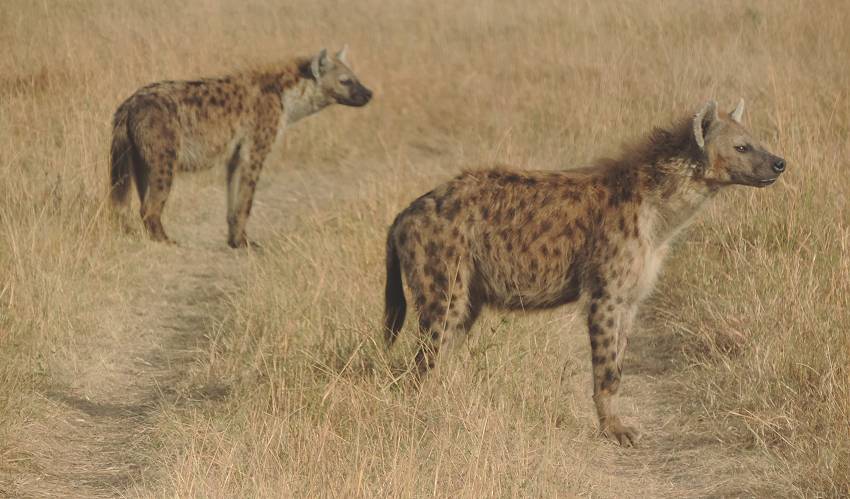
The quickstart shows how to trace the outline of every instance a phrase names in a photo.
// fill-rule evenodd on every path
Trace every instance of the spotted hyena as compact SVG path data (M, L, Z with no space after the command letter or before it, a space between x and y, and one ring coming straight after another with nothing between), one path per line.
M730 113L719 113L713 100L696 114L667 129L657 129L639 145L626 150L619 159L599 161L591 167L557 172L523 172L498 169L466 172L420 197L397 216L388 233L385 324L388 344L392 344L404 322L406 305L402 284L402 272L418 308L422 345L414 359L420 376L434 366L439 351L453 336L467 332L485 305L510 310L548 309L586 297L586 310L592 357L593 395L602 432L625 446L636 443L639 433L622 423L611 406L620 384L625 348L640 303L651 291L671 240L720 189L732 185L763 187L772 184L785 169L785 161L766 150L741 124L743 101Z
M163 81L143 87L121 104L114 117L110 175L112 190L111 197L114 205L126 205L131 175L134 180L141 203L141 217L151 238L158 241L169 241L161 222L161 214L169 193L175 171L190 171L226 165L228 189L227 219L229 230L228 244L234 248L247 245L245 226L251 209L254 192L260 172L274 144L280 141L286 127L334 103L358 107L368 103L373 93L360 83L347 64L345 47L338 53L330 57L324 49L312 58L302 57L271 68L252 70L230 76L192 81Z

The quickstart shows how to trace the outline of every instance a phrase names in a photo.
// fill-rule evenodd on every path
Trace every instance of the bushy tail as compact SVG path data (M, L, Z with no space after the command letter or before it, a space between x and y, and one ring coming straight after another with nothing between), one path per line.
M390 230L387 241L386 267L387 273L386 277L385 298L385 311L384 315L385 335L386 345L391 347L404 323L406 312L406 302L402 285L402 279L399 259L397 250L392 233L392 228Z
M110 196L113 208L127 205L127 197L131 184L131 176L133 169L133 145L129 137L128 122L128 111L123 104L116 112L114 117L111 149L110 166Z

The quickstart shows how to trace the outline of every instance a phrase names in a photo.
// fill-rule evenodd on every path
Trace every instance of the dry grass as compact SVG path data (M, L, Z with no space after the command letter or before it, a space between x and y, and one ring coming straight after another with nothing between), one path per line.
M115 231L102 215L110 116L119 102L142 83L226 72L241 65L350 43L357 71L377 96L364 110L331 109L293 129L278 163L264 173L252 228L264 237L264 253L240 260L246 280L215 313L190 372L145 420L144 437L132 450L145 468L135 478L133 494L187 496L376 495L638 495L681 495L690 480L675 486L675 464L640 469L657 452L680 452L687 441L649 438L649 448L629 454L596 439L587 378L589 363L581 324L568 309L526 316L488 313L476 328L461 362L445 367L421 393L393 381L411 355L411 330L390 354L377 345L383 283L384 228L405 204L463 167L502 161L539 169L583 164L714 97L728 105L745 96L748 125L790 164L780 184L765 190L734 189L716 202L677 246L637 336L661 335L666 354L637 364L665 363L658 378L630 376L628 360L624 388L665 382L682 424L646 428L669 420L637 398L624 409L649 431L723 443L732 470L757 461L762 470L725 489L726 475L702 477L709 493L760 495L778 486L784 495L850 496L850 185L847 181L850 71L850 12L841 0L664 2L413 2L254 2L210 2L142 4L0 2L0 158L0 493L18 494L22 476L41 474L55 444L52 421L64 410L44 395L70 385L97 353L98 311L124 294L150 266L151 246ZM221 184L218 174L180 180L186 201L166 212L168 227L192 224L192 189ZM184 402L197 386L227 386L225 399ZM224 245L224 221L211 225Z

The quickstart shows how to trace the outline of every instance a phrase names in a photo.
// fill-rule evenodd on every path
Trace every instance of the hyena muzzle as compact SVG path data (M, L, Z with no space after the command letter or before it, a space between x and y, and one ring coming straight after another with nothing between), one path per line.
M248 71L229 76L191 81L163 81L141 88L120 105L114 116L110 171L111 198L114 206L126 205L132 176L141 202L140 214L149 235L155 241L169 241L160 219L176 171L194 171L219 165L227 169L229 246L240 247L248 244L245 229L259 175L274 144L281 140L285 127L334 103L356 107L364 106L371 100L372 92L361 84L347 64L344 48L332 57L324 50L312 58L298 58L274 67Z
M618 160L603 160L590 167L556 172L523 172L498 169L466 172L417 199L398 215L387 233L385 326L388 343L392 344L404 322L406 306L401 277L405 278L418 310L421 345L414 359L419 377L434 367L439 350L454 336L468 332L485 306L510 310L545 309L585 298L592 365L593 395L602 432L625 446L635 444L640 433L622 423L613 408L612 399L620 387L625 349L641 301L650 293L669 243L705 202L727 185L763 186L773 183L785 169L784 160L768 152L741 124L743 100L732 113L719 113L712 100L696 114L667 129L657 129L642 143L627 149Z

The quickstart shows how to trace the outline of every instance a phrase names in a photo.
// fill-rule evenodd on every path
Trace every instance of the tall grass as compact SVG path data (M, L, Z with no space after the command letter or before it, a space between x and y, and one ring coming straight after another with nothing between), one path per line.
M848 61L850 12L840 0L589 2L335 2L205 1L125 4L101 1L32 3L13 0L0 8L0 160L0 473L13 477L31 463L19 445L22 433L39 425L43 391L72 377L82 354L74 348L89 334L93 304L120 291L134 267L126 255L134 243L102 218L110 117L119 102L145 82L225 73L243 65L350 44L356 72L377 96L364 110L333 109L298 125L263 178L294 184L290 200L262 198L276 187L261 184L253 228L267 220L265 252L251 264L246 284L211 331L208 355L198 361L192 383L216 382L231 387L227 400L186 407L164 407L155 423L149 461L155 463L141 485L161 493L208 496L328 493L366 495L549 495L560 490L616 496L624 484L646 485L639 476L599 479L600 453L583 373L589 369L581 326L568 309L527 316L486 313L456 366L448 366L420 393L395 380L410 356L412 334L388 354L377 343L382 293L384 230L399 208L459 170L498 161L530 168L559 168L586 163L713 98L730 106L742 95L747 101L746 124L790 165L779 184L766 190L736 189L722 196L677 245L638 335L661 329L677 335L676 372L694 403L692 419L709 420L714 436L734 448L761 452L787 476L798 494L850 495L850 294L848 146L850 67Z

